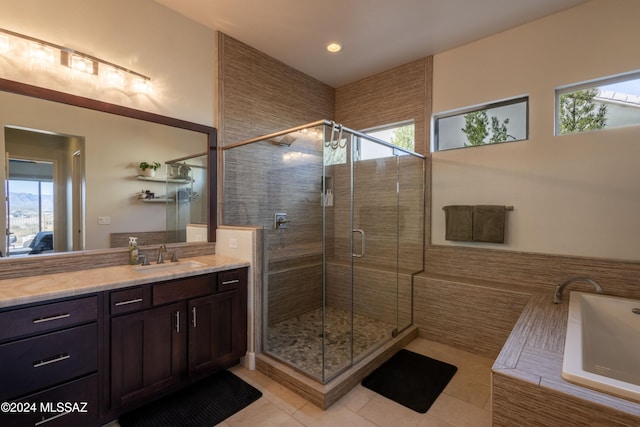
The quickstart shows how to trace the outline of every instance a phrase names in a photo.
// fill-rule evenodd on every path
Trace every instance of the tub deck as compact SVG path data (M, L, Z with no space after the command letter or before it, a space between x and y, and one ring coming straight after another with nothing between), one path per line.
M596 425L621 426L640 425L640 404L632 401L573 384L561 377L569 304L552 304L552 293L534 294L525 308L492 368L493 398L493 417L495 426L531 426L564 427L568 425Z

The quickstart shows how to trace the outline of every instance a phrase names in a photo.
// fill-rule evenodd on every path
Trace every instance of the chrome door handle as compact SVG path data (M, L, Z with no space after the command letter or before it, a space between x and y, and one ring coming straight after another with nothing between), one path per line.
M32 367L36 368L44 366L51 364L60 362L71 358L69 354L61 354L59 355L54 357L50 359L44 360L38 361L40 362L34 362Z
M58 320L70 317L70 313L66 313L64 314L55 315L53 316L44 318L34 319L33 322L35 324L57 320Z
M137 298L129 300L123 301L122 301L114 303L114 306L118 307L121 306L138 303L143 301L143 299L141 298Z
M361 234L361 250L360 254L356 254L354 251L352 254L353 257L361 258L365 256L365 247L366 243L365 242L366 238L364 230L360 229L353 229L352 232L356 232Z
M64 412L55 415L51 417L47 418L42 417L42 420L35 423L34 426L40 426L57 419L70 414L72 412Z

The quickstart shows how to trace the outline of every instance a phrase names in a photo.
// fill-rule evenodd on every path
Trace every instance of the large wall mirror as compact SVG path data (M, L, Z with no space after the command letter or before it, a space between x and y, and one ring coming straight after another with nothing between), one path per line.
M44 253L116 248L128 245L128 236L137 236L140 244L215 241L215 194L216 136L214 128L7 80L0 79L0 142L5 156L1 174L4 184L0 191L6 201L0 208L0 222L5 233L0 248L3 258L29 256ZM140 162L159 165L152 175L139 169Z

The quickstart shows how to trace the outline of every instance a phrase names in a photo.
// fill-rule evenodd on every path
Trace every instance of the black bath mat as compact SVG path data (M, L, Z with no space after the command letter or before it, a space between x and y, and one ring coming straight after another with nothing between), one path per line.
M363 380L362 385L371 390L419 413L426 413L433 403L449 382L457 370L455 366L403 349L397 353Z
M168 396L123 416L119 420L121 427L212 427L244 408L262 396L261 392L228 371L223 370L210 377L174 394Z

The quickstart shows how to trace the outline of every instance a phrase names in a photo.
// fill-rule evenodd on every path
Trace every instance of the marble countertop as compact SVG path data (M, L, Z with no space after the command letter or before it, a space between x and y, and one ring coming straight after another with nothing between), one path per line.
M554 304L550 293L533 295L516 324L494 364L492 371L496 374L504 375L530 383L536 386L544 387L601 405L633 415L640 416L640 404L573 384L562 378L562 367L568 315L568 300L561 304Z
M248 261L220 255L207 255L181 259L176 266L167 261L167 269L149 269L143 272L136 270L137 266L127 265L99 268L70 272L0 280L0 308L37 302L121 288L148 283L179 278L250 266Z

